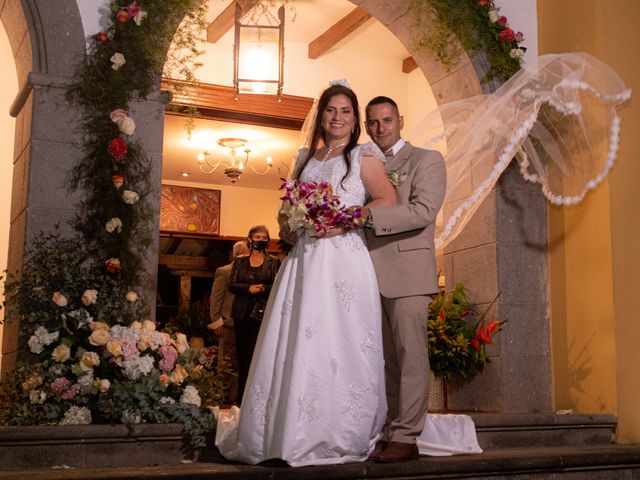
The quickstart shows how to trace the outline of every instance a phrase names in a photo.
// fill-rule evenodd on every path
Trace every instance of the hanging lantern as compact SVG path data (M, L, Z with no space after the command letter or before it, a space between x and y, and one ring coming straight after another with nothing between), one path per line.
M243 23L242 9L239 1L236 6L234 56L234 83L236 99L240 93L272 94L281 97L283 85L284 46L284 30L285 16L283 5L278 10L278 16L277 20L267 9L257 19L255 13L244 17L250 17L249 23Z

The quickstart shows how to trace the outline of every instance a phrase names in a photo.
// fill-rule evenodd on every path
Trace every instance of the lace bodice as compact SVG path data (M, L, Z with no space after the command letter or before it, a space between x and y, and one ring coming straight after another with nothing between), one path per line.
M340 199L343 205L348 207L354 205L363 205L366 199L367 193L361 179L361 160L363 152L372 153L384 162L384 156L377 146L371 142L366 144L359 145L354 148L351 153L351 168L348 177L341 181L346 173L346 165L343 159L342 155L337 156L321 161L314 158L310 159L301 175L300 180L318 182L325 181L331 184L334 192ZM307 150L303 148L298 155L298 161L304 158Z

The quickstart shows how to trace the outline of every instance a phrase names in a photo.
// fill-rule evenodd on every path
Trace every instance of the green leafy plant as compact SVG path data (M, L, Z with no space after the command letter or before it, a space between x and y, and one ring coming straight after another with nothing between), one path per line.
M523 40L522 34L511 29L505 17L499 15L499 10L494 4L493 0L412 0L411 7L414 22L412 36L413 48L418 49L427 47L433 50L441 62L449 69L456 65L461 54L460 46L472 54L480 52L485 54L490 65L483 81L489 82L495 78L506 80L520 69L520 61L526 49L520 45Z
M478 319L467 295L467 291L462 283L458 283L449 295L441 293L434 298L429 308L427 324L430 366L434 375L448 380L455 375L468 378L480 372L489 361L485 346L492 342L492 336L498 332L506 321L486 320L487 313L498 299L496 298Z
M188 337L207 337L209 332L207 325L211 323L209 304L207 300L202 300L191 303L188 309L184 309L179 311L176 317L172 318L169 325L172 330L185 334Z

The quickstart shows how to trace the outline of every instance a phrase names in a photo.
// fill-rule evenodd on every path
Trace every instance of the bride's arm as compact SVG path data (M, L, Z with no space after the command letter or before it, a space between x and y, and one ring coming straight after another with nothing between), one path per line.
M369 207L380 206L388 206L397 204L397 197L395 189L388 179L385 169L384 163L375 156L366 153L362 155L361 166L361 178L368 194L371 200L363 209L363 215L367 215Z

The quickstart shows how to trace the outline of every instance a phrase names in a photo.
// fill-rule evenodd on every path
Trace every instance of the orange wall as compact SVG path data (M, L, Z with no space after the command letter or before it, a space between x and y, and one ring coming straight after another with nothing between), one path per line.
M637 273L640 269L640 164L637 160L640 156L640 104L636 96L621 110L622 132L617 163L607 182L590 194L581 205L562 209L551 207L549 220L552 321L555 397L557 408L572 408L579 412L609 412L618 414L618 442L640 442L640 384L636 370L640 360L640 322L635 311L640 285ZM631 0L538 0L539 52L585 51L603 60L618 72L633 92L640 93L640 31L637 24L640 17L640 2Z
M3 71L0 77L0 120L0 277L4 277L0 282L0 305L4 299L3 293L3 282L7 265L9 234L11 191L13 173L13 155L15 120L9 114L9 109L18 91L18 85L14 59L4 27L0 23L0 65L3 65ZM4 312L0 308L0 320L4 319ZM0 345L2 345L2 328L0 324Z

